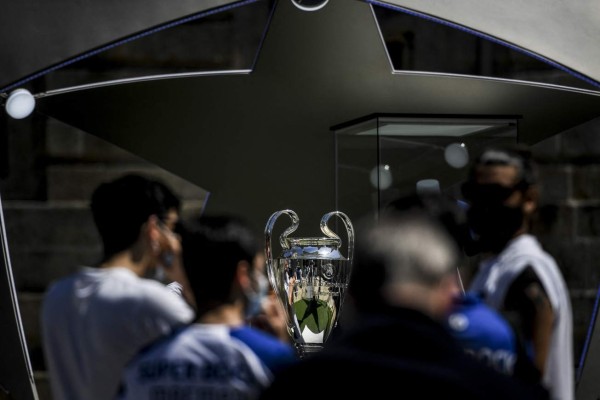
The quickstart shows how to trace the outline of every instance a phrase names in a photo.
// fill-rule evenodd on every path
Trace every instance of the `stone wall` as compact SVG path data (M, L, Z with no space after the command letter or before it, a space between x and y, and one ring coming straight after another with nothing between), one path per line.
M540 222L537 227L542 244L556 259L562 271L570 291L572 302L574 318L575 352L578 361L587 333L600 282L600 119L596 119L532 146L533 151L539 167L539 175L541 186Z

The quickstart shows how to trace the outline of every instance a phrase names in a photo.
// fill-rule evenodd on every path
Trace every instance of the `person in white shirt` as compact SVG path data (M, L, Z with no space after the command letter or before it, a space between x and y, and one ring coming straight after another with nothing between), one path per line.
M472 235L472 242L466 248L473 254L480 252L483 260L468 289L482 296L486 303L502 313L512 324L526 344L530 356L542 377L542 382L549 390L552 399L569 400L574 399L574 371L572 329L572 311L567 286L553 257L545 251L531 231L532 218L536 210L538 197L535 167L528 147L488 148L475 160L467 180L462 188L463 194L469 205L467 219Z
M192 308L180 297L173 294L162 282L150 278L162 267L169 279L183 281L180 257L181 245L179 239L171 230L178 219L179 200L163 183L137 175L127 175L110 182L101 184L92 194L91 211L103 244L103 257L97 267L83 267L77 272L58 280L51 285L44 297L41 316L44 352L53 398L63 400L102 400L113 399L118 395L121 372L133 356L154 340L191 321L194 315Z

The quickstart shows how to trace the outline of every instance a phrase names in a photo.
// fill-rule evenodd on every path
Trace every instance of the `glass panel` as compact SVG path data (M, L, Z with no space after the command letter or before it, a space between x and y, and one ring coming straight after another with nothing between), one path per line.
M556 84L594 90L599 88L526 53L514 50L504 45L487 40L465 31L389 8L373 6L374 11L394 69L399 70L447 73L494 77Z
M200 16L189 21L116 46L58 69L19 86L37 92L112 80L154 75L222 70L251 69L268 25L274 1L264 0L232 8L212 15ZM395 70L418 71L486 76L555 84L594 90L599 88L587 82L527 54L481 38L464 31L388 8L373 6L380 30Z
M336 206L354 219L378 211L397 198L422 190L438 190L460 201L460 183L465 179L471 157L476 156L486 145L517 143L517 117L482 118L478 117L376 116L370 118L344 124L334 127L337 158L336 167Z
M141 33L139 38L132 40L126 40L115 46L83 59L48 73L21 86L33 92L51 90L94 83L147 76L209 71L251 69L255 60L268 24L274 2L269 0L246 4L208 15L191 16L189 22L171 25L168 29L152 28L157 31L147 35Z
M366 135L361 133L368 131L377 131L377 118L366 120L346 127L334 128L335 136L336 162L336 209L345 213L352 221L356 221L359 217L377 208L379 203L378 176L375 169L379 162L379 141L377 135Z

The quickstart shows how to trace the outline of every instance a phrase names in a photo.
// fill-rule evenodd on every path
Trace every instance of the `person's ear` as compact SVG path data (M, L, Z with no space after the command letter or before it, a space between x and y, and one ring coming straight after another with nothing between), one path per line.
M537 209L538 202L539 198L539 189L535 186L530 186L524 193L523 212L527 215L532 215Z
M147 237L151 246L153 251L158 252L160 249L160 227L158 226L159 222L157 217L155 215L151 215L146 222L143 227L143 232Z
M252 288L251 269L249 263L244 260L238 261L235 278L239 286L244 290L248 290Z
M451 309L455 299L462 294L458 281L458 276L455 274L451 274L444 277L432 294L432 300L431 309L432 315L436 318L443 318L448 315L448 314Z

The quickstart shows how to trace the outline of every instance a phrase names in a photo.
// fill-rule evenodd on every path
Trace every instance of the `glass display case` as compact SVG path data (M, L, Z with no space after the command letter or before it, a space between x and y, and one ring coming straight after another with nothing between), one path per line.
M440 191L460 201L460 185L466 177L470 162L484 147L494 144L509 144L518 142L518 116L454 116L382 114L375 114L336 125L331 128L335 135L336 209L344 212L354 221L370 213L377 213L390 202L400 197L411 193L431 190Z

